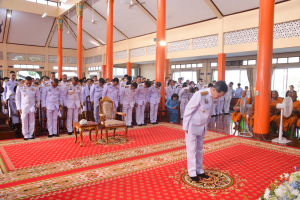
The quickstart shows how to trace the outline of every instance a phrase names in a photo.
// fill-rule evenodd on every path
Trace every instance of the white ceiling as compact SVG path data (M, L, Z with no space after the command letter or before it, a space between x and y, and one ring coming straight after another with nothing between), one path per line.
M41 46L45 46L48 37L55 19L53 17L49 17L43 18L39 15L16 11L12 11L12 15L10 23L8 38L7 43L19 44L28 45Z
M259 4L260 0L212 0L214 3L216 5L223 15L227 15L244 11L257 8L259 7ZM283 1L284 0L275 0L276 3Z
M68 29L66 25L64 23L63 27L62 36L62 44L63 48L70 49L77 49L77 42L73 36L72 37L71 31L68 35ZM50 47L57 47L58 45L58 38L57 27L56 27L51 40L49 46Z
M3 42L3 39L4 35L3 35L5 27L6 19L6 9L0 8L0 19L2 19L0 22L1 25L3 21L3 25L1 26L0 41L1 42Z

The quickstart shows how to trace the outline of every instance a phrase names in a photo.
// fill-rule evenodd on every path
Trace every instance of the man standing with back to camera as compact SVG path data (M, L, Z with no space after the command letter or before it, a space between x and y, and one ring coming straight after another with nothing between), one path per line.
M203 140L205 135L207 131L207 125L211 117L212 113L212 109L214 109L213 100L216 100L225 95L228 89L226 83L223 81L218 81L215 85L210 88L206 88L199 91L195 93L187 105L184 113L183 122L183 130L185 131L187 158L188 173L191 179L196 182L200 181L200 178L209 178L209 176L205 174L202 167L203 163Z

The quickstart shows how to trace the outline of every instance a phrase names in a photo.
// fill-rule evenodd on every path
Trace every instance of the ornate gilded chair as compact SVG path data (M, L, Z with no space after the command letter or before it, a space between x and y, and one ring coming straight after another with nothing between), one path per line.
M126 123L124 120L126 114L119 112L114 111L114 104L112 100L108 97L104 97L100 102L99 100L99 108L103 108L101 109L99 109L100 123L101 137L102 140L102 133L103 129L105 130L106 134L106 143L108 143L108 131L109 129L113 129L114 131L114 137L116 136L115 132L117 128L124 128L125 130L125 132L124 137L127 142L127 130ZM122 116L122 121L120 120L116 120L116 114Z

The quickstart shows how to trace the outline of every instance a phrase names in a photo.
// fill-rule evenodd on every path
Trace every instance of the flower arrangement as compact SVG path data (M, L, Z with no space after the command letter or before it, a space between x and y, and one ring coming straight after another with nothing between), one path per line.
M297 167L295 167L295 172L291 174L285 173L280 176L281 181L277 180L275 180L272 184L271 182L270 188L267 188L264 193L260 198L259 200L300 200L300 171L297 170Z

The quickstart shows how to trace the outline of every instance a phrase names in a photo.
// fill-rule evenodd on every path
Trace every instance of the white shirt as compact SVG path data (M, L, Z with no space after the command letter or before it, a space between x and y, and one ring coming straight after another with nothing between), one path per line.
M18 86L16 92L16 102L17 110L22 110L22 113L28 113L35 112L35 109L39 107L40 101L40 95L39 90L37 86L32 85L29 87L23 84L22 84Z
M91 88L90 93L90 101L97 102L98 102L101 97L102 99L102 95L104 88L104 86L100 86L98 83L94 83Z
M147 101L148 103L149 97L149 88L145 87L141 84L140 84L137 89L136 102L137 103L140 105L142 105L146 103Z
M59 105L62 105L62 97L61 99L62 94L62 90L61 86L57 86L55 89L51 84L47 86L44 86L42 93L41 101L42 107L46 107L47 110L54 110L59 109Z
M102 99L103 98L106 96L110 98L114 103L114 106L117 108L119 100L119 92L120 86L118 85L114 86L110 83L108 83L104 88L102 95Z
M73 84L67 84L64 88L62 95L62 100L65 106L67 106L67 108L80 108L83 103L82 89L83 88L79 85L74 86Z
M4 91L3 94L3 99L5 100L9 99L10 95L15 93L14 90L14 88L15 86L21 84L18 81L9 79L8 81L4 81L3 84Z
M150 86L149 93L149 99L148 103L149 102L152 104L159 104L161 95L160 96L161 88L162 87L156 88L155 85L151 87Z
M182 88L178 95L179 97L179 101L183 102L187 102L192 98L193 94L189 91L189 87L184 87L186 88Z
M122 102L123 106L128 106L128 105L133 108L136 101L136 99L137 89L133 90L131 88L128 84L127 86L125 86L122 90L120 97L121 100L122 98Z

